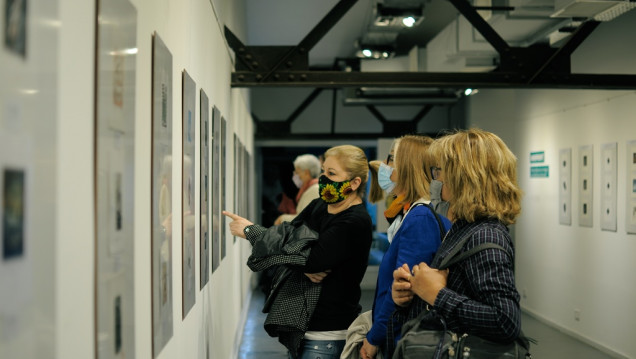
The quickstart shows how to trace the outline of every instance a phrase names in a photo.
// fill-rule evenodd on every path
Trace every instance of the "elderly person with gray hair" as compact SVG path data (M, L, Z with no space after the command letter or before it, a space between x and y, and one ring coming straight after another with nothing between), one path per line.
M293 182L299 189L295 199L296 203L296 213L300 213L311 201L319 196L318 181L321 171L321 162L316 156L309 154L305 154L297 157L294 161L294 174L292 178ZM296 216L296 214L281 214L273 224L278 225L285 221L292 221Z

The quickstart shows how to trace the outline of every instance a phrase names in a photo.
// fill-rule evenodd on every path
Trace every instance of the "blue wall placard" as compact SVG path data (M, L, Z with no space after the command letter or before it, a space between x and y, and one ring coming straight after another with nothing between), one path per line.
M533 178L541 178L545 177L545 178L549 177L549 166L534 166L530 168L530 177Z
M545 159L545 155L544 151L539 151L535 152L531 152L530 155L530 163L543 163Z

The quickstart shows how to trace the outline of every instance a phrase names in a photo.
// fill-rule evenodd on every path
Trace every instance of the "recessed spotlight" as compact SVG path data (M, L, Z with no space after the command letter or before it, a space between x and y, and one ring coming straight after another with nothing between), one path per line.
M414 17L411 16L403 18L402 23L407 27L413 27L416 22L416 20Z

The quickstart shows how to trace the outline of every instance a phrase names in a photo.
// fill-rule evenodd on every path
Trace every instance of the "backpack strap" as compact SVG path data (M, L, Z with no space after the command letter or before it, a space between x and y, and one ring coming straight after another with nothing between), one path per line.
M415 202L409 209L409 211L414 208L414 207L423 205L429 208L429 209L433 214L438 224L440 236L440 240L443 241L445 237L446 232L441 219L430 204L423 202Z
M469 230L442 261L439 266L438 270L443 270L448 268L452 265L461 261L479 252L489 248L500 249L507 253L512 258L511 254L507 250L501 246L497 244L493 243L483 243L472 248L471 249L461 253L459 253L466 243L479 228L480 227L476 226Z

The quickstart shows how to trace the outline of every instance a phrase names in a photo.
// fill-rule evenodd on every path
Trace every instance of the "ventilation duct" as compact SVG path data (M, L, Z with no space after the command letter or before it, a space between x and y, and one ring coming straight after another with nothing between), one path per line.
M636 2L624 0L625 1L601 0L555 0L555 12L551 15L552 17L569 18L592 18L597 21L609 21L636 7Z

